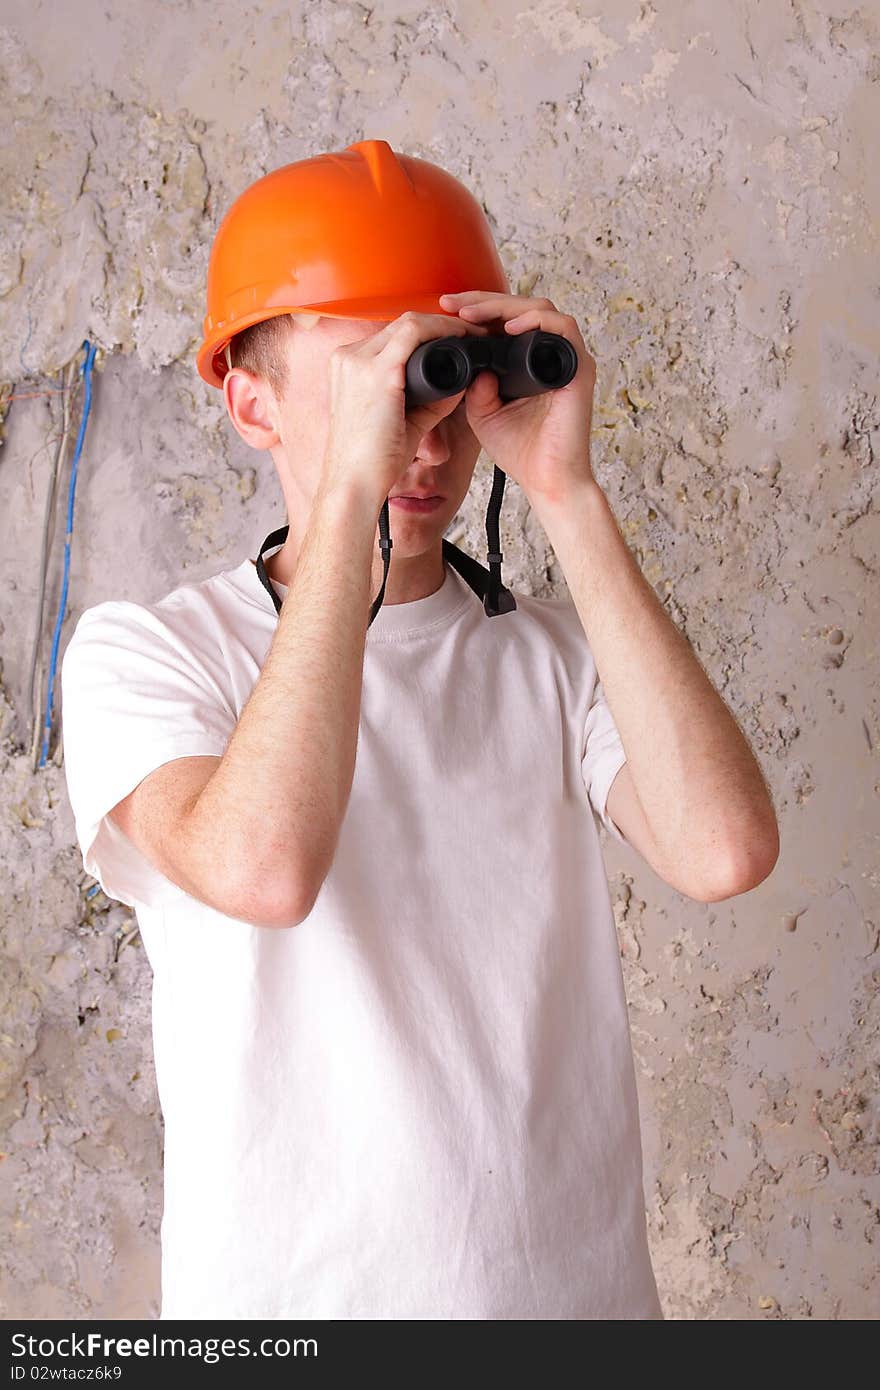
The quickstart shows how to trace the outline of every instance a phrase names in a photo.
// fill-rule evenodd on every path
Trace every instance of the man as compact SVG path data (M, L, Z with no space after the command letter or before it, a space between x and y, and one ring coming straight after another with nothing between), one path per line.
M598 835L599 821L681 892L707 902L748 890L768 875L778 852L775 819L761 774L739 729L631 558L590 467L589 432L595 369L574 320L547 301L509 295L490 284L435 301L459 331L562 332L577 349L579 370L567 388L502 405L493 373L480 373L460 402L420 436L390 493L439 496L431 511L390 504L393 552L383 604L366 620L382 574L375 523L384 491L327 487L327 458L355 471L350 447L329 449L342 407L330 390L342 351L368 381L378 352L394 353L400 370L412 340L438 335L428 317L362 316L274 313L229 338L220 382L232 424L250 446L270 450L287 504L289 534L266 567L273 598L251 559L148 604L109 600L85 611L65 654L62 675L66 770L85 865L111 894L135 907L154 974L154 1051L166 1133L161 1318L661 1318L647 1246L637 1097L620 960ZM544 600L516 591L516 610L490 619L443 553L443 532L463 503L480 447L527 492L564 569L571 596Z

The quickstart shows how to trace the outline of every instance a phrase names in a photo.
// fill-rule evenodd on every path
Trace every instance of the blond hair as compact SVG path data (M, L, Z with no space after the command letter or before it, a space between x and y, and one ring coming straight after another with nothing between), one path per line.
M276 399L280 401L286 392L289 378L286 345L290 334L298 328L308 332L317 325L322 315L309 311L278 314L257 323L236 334L225 347L227 368L240 367L269 382Z

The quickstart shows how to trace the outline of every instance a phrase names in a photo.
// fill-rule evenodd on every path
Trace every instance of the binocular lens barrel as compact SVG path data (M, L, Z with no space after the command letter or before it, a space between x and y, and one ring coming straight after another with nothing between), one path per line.
M465 389L480 371L491 370L497 375L500 399L507 400L563 387L573 378L577 369L577 355L571 343L563 336L536 329L516 336L491 335L484 338L450 337L431 340L420 345L408 359L406 370L406 407L454 395Z

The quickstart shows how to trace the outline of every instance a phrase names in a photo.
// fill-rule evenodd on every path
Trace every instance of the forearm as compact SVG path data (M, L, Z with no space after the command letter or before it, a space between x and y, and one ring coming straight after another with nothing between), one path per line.
M218 822L235 858L235 875L242 897L252 896L277 921L293 920L307 912L331 863L352 785L356 755L366 635L371 601L372 553L379 509L353 491L317 495L269 652L221 761L192 812L205 828Z
M632 778L660 858L674 879L711 883L730 868L773 862L778 852L777 822L762 772L733 715L715 689L688 642L666 612L623 539L610 505L596 482L585 484L561 502L532 502L564 572L625 750Z

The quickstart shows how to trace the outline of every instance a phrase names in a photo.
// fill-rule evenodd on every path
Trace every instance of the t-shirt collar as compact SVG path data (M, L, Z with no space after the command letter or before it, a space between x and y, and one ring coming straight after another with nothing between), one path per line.
M395 641L426 630L463 610L468 602L479 603L479 599L452 566L444 559L445 580L434 592L421 598L402 603L390 604L384 601L367 630L367 641ZM272 616L276 616L272 599L264 587L257 572L255 561L248 556L239 568L239 576L247 589ZM269 578L279 598L283 600L289 586Z

